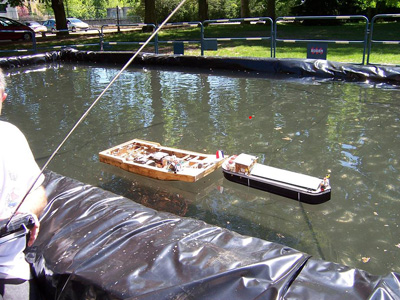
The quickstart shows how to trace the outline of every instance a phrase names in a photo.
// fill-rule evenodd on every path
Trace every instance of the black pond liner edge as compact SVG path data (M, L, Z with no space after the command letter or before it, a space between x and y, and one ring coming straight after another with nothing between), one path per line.
M287 59L265 58L243 58L221 57L188 56L184 55L161 55L145 53L137 56L133 62L134 65L147 66L190 68L206 69L245 72L255 72L263 74L276 75L287 75L299 77L305 77L326 78L356 82L369 82L384 83L400 85L400 67L393 66L365 65L335 62L326 60L308 59ZM62 50L39 54L23 56L0 58L0 67L4 69L11 69L34 64L38 64L61 61L76 62L88 62L123 65L133 56L134 52L96 51L81 51L67 48Z
M32 264L41 289L47 299L239 299L400 299L400 274L392 272L385 276L375 276L361 270L313 258L309 255L286 246L252 237L242 235L221 227L210 225L202 221L153 210L128 199L50 171L45 171L45 186L49 201L41 218L41 231L33 247L27 249L27 256Z

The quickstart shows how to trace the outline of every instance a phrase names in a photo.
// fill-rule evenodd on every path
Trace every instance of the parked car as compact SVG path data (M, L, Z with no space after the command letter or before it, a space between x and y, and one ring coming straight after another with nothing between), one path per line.
M47 31L47 27L43 25L38 22L34 21L25 21L24 23L36 32L45 32Z
M83 30L87 31L89 27L90 26L86 23L76 18L67 18L67 22L68 28L72 30L73 31L79 30Z
M55 32L57 30L56 27L56 23L55 19L50 19L46 21L42 24L47 28L47 31Z
M0 17L0 40L20 40L20 39L28 41L31 40L35 33L34 32L30 27L14 20L8 18L2 17ZM1 32L3 30L7 30L20 31L22 32Z
M76 18L67 18L67 25L68 29L73 31L74 32L77 30L83 30L87 31L89 27L89 25L88 24ZM47 30L54 32L57 30L56 27L56 23L55 19L49 19L42 24L47 27Z

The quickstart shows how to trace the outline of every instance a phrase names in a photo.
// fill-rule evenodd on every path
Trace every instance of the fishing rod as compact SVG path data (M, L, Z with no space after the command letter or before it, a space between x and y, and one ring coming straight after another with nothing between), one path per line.
M92 109L99 101L106 92L120 76L129 66L139 54L169 20L183 5L187 0L182 0L178 5L167 17L160 25L150 36L145 42L128 61L110 82L93 102L89 107L78 120L62 141L54 151L46 162L41 169L38 175L29 188L22 199L20 203L16 208L6 224L4 228L7 228L17 213L18 209L19 209L26 199L28 195L36 184L46 168L53 159L58 152L69 138L75 130L83 121L85 119Z

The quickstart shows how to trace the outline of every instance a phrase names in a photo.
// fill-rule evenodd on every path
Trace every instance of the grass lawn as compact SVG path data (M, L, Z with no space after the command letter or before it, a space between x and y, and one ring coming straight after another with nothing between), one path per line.
M327 59L333 61L355 63L361 63L365 52L365 63L367 58L368 48L364 48L363 42L365 37L366 23L344 23L340 25L309 26L293 23L278 23L277 28L276 58L297 58L304 59L307 55L307 40L329 40L327 54ZM219 24L206 26L203 33L205 38L218 38L218 49L214 51L205 51L204 56L251 57L271 57L271 24L237 24L223 25ZM373 33L373 40L369 62L375 64L383 64L400 65L400 45L393 43L400 39L400 22L383 22L374 24ZM201 55L200 43L201 37L201 28L197 26L187 26L185 27L174 27L161 30L158 37L159 43L159 53L173 53L173 46L172 41L191 41L184 44L185 55ZM100 50L100 41L98 33L91 35L85 34L71 35L61 38L55 36L37 37L37 52L43 52L60 49L50 48L56 46L79 45L78 50ZM126 51L135 51L141 46L140 42L145 41L151 34L140 30L104 33L104 50ZM32 43L22 42L3 43L0 46L0 51L15 49L23 49L27 50L26 54L32 54ZM0 52L0 56L12 56L24 54L20 52ZM154 52L154 44L152 43L143 50L147 52ZM294 43L285 40L304 40ZM392 41L392 44L383 44L382 41ZM254 38L251 40L244 40L244 38ZM263 40L253 40L258 38L263 38ZM341 41L336 44L332 41ZM235 38L228 41L227 38Z

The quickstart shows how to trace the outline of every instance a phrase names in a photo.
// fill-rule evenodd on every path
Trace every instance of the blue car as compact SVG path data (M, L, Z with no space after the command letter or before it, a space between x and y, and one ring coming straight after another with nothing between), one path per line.
M56 27L56 23L55 19L50 19L46 21L42 24L45 26L46 26L47 30L53 32L55 32L57 30Z

